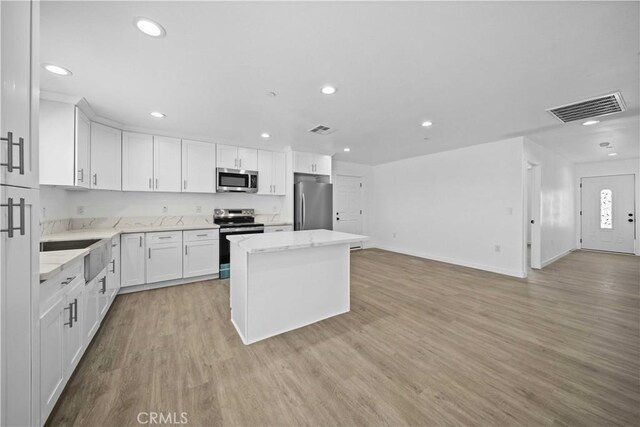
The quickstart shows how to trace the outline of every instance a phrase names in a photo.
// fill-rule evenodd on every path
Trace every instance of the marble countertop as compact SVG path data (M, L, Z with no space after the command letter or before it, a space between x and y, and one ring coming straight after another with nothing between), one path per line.
M316 247L364 241L370 240L368 236L359 235L327 230L309 230L307 231L299 231L257 234L238 235L226 236L231 243L236 244L249 253L256 253L282 251L311 247Z
M77 240L100 239L110 239L120 234L123 231L114 229L79 229L77 230L73 230L41 236L40 242L65 241ZM54 251L58 253L63 251Z
M87 249L67 250L44 252L40 252L40 281L42 282L50 279L66 268L71 264L75 262L89 253L90 249L86 248Z
M265 221L261 223L263 223L265 227L276 226L292 226L293 224L292 222L282 221L277 221L271 222ZM260 221L255 221L258 222Z

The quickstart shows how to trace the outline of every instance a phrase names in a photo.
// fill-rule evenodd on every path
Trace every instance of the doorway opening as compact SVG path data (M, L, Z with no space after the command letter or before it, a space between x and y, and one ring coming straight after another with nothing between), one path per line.
M584 249L625 253L634 253L635 235L635 175L631 174L617 175L581 178L580 187L581 205L580 209L581 229L580 246Z
M334 185L334 218L333 229L337 231L362 235L363 229L362 184L363 180L361 176L342 175L337 174ZM352 249L362 248L363 242L355 242L350 245Z
M541 205L540 201L541 195L541 165L527 162L525 185L525 231L525 266L528 268L538 269L542 268L541 261Z

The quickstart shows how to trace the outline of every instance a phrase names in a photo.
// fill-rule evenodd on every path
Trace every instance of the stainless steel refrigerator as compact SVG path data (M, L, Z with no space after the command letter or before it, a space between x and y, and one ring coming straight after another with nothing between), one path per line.
M332 214L333 210L332 203L332 184L307 181L294 183L294 229L297 230L333 229Z

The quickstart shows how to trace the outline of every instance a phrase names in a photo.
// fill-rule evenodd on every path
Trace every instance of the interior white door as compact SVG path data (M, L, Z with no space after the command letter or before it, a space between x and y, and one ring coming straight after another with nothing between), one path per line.
M182 140L182 166L183 192L204 193L215 193L215 188L216 148L215 144L188 140Z
M153 138L151 135L127 132L123 132L122 139L122 191L152 191L153 167Z
M361 203L362 181L362 177L356 176L337 175L336 179L334 195L334 207L335 213L334 230L349 233L358 234L362 234L362 208ZM361 246L360 242L355 242L350 245L355 248Z
M617 175L615 176L588 177L581 180L581 206L582 248L615 252L634 253L635 227L635 175Z
M180 192L182 179L181 176L181 140L176 138L160 137L155 136L154 141L154 190L166 192Z
M122 132L118 129L103 125L99 123L91 122L91 188L107 190L121 190L122 186L121 177L122 139Z

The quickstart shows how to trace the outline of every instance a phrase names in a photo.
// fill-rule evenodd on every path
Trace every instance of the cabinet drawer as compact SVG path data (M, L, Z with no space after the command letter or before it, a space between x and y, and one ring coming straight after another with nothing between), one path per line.
M276 232L293 231L293 226L291 225L282 225L280 226L266 226L264 227L264 231L265 233Z
M182 231L172 231L170 232L158 232L146 233L146 239L147 245L151 245L158 244L167 243L182 242Z
M218 229L203 229L201 230L189 230L183 232L183 238L185 242L199 241L204 240L219 240L219 233Z
M55 300L59 299L58 293L66 288L71 289L68 285L74 285L80 281L84 281L84 260L80 259L66 268L53 278L48 280L40 285L40 289L41 313L47 311Z

